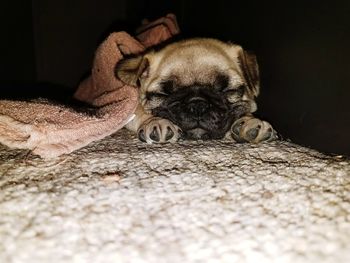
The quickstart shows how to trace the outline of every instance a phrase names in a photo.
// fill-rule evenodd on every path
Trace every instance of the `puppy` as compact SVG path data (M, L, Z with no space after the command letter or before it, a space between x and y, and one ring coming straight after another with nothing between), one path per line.
M139 87L140 91L139 104L135 113L136 117L126 127L137 133L140 140L149 143L177 142L178 138L200 140L229 138L237 142L247 142L258 143L264 141L270 141L277 138L275 131L268 122L255 118L252 114L257 108L255 100L259 93L259 73L257 61L255 56L243 50L241 46L223 42L214 39L196 38L173 43L157 51L152 50L138 56L122 60L116 67L115 72L116 76L127 84Z

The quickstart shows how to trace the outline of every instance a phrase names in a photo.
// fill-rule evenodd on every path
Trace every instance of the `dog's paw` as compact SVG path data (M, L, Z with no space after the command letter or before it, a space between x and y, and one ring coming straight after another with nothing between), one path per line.
M231 127L231 135L235 141L240 142L246 142L257 143L265 141L269 141L276 140L278 137L276 131L272 128L271 124L265 121L255 118L251 116L245 116L235 121Z
M174 124L169 120L156 117L153 117L144 122L138 130L138 138L142 141L148 143L157 143L176 142L180 138L181 132L180 128Z

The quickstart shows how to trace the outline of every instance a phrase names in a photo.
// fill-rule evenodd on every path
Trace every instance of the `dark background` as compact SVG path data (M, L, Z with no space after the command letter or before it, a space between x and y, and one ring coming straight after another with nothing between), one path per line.
M71 93L79 81L90 69L94 51L98 45L109 32L124 29L131 33L143 18L153 19L171 12L176 14L184 36L214 37L235 42L256 53L260 66L262 81L262 88L258 103L258 114L270 121L280 133L294 142L326 152L350 155L350 112L349 108L350 88L349 78L350 62L350 1L221 1L196 1L176 0L150 1L120 0L72 0L50 1L45 0L21 1L14 0L1 2L1 56L0 81L1 95L16 94L24 95L43 94L54 94L58 90L60 94Z

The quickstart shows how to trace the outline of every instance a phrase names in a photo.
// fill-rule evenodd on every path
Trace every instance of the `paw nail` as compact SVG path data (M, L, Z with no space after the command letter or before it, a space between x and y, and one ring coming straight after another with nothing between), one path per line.
M145 142L146 142L145 134L143 129L141 129L138 133L138 137L140 141Z
M167 127L167 131L165 140L167 141L171 139L174 135L174 134L173 130L169 127Z
M269 128L266 133L261 139L261 141L270 141L275 139L275 136L272 129L270 128Z
M251 141L255 139L256 138L261 127L259 124L257 127L249 130L246 134L246 135L248 139L249 140Z
M152 139L154 141L159 142L160 138L156 127L154 127L150 135L150 139Z
M240 131L240 130L245 122L243 121L238 123L232 127L232 132L237 135L239 135Z

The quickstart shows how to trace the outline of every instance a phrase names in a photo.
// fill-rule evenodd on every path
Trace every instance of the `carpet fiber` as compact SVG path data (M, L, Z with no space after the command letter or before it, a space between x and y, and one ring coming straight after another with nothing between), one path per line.
M226 141L186 142L164 145L149 145L139 142L125 129L116 134L73 153L50 161L45 161L24 151L9 149L0 145L0 262L36 262L134 262L199 262L260 262L350 262L350 160L338 156L327 156L312 150L287 142L275 142L258 145L236 144Z

